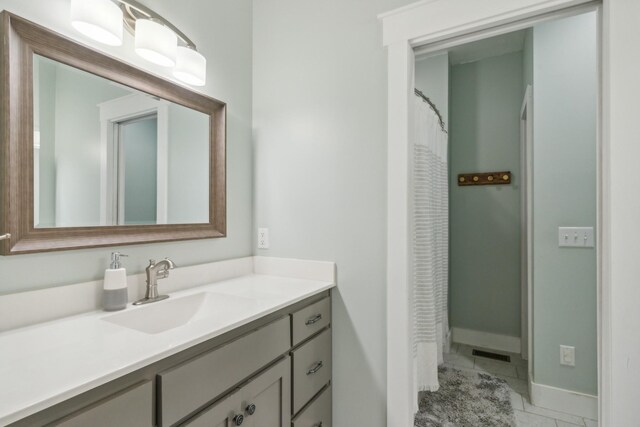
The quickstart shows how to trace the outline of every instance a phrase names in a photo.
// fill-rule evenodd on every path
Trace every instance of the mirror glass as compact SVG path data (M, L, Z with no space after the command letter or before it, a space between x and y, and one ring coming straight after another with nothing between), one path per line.
M33 65L34 127L34 226L38 228L162 224L196 224L209 222L209 180L210 120L207 114L144 93L95 75L35 54Z

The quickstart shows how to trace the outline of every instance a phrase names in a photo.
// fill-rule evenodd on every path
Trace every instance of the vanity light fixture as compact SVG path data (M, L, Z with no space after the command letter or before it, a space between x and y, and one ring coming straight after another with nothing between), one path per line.
M206 81L206 58L193 48L179 45L177 53L177 61L173 73L176 78L188 84L196 86L203 86Z
M118 46L122 45L123 37L123 12L120 7L110 0L71 0L71 25L78 31L94 40L107 45L114 46Z
M148 61L161 66L168 67L172 67L176 65L178 42L177 35L170 28L165 26L161 23L148 19L138 19L135 24L135 50L137 54Z
M73 27L87 36L98 42L112 46L118 46L122 44L124 28L135 37L135 52L146 60L158 65L168 67L173 67L173 74L176 79L193 86L203 86L206 82L206 58L198 52L195 45L189 38L170 22L152 10L134 0L71 0L71 22Z

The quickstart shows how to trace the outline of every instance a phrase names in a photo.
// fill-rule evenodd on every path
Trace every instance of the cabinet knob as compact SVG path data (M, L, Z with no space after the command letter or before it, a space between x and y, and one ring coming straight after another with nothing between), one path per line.
M238 426L242 425L244 421L244 416L241 414L239 414L235 416L232 421L233 421L234 425Z
M247 406L245 410L249 415L253 415L256 411L256 406L255 404L251 404Z

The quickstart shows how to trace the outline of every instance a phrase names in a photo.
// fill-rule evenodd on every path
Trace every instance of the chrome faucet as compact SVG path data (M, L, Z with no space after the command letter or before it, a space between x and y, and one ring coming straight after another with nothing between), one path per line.
M158 295L157 284L157 280L165 278L169 276L169 270L175 268L174 262L167 258L166 258L156 263L153 259L150 260L150 264L146 267L146 277L147 275L146 284L147 284L146 293L144 298L133 303L133 305L140 305L160 301L169 298L169 295Z

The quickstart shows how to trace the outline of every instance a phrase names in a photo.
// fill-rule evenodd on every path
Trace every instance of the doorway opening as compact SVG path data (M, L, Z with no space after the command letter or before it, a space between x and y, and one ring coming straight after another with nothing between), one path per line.
M479 408L480 401L505 401L507 425L528 425L533 422L555 424L555 420L580 425L594 425L598 417L598 270L598 250L593 236L598 232L598 135L599 99L598 14L594 11L544 21L495 36L441 47L415 50L415 87L436 106L444 118L448 139L448 280L441 286L448 298L444 310L449 330L442 330L438 378L446 387L417 387L419 410L415 425L426 420L478 425L479 416L499 413L496 407ZM450 384L466 383L456 392L468 401L468 413L435 413L439 400L457 398ZM484 381L496 381L491 384L500 393L483 396ZM414 366L435 363L414 351ZM418 197L420 189L414 186L410 197ZM413 288L413 296L420 294L421 288ZM413 246L412 257L421 250ZM429 317L420 312L419 320ZM422 215L416 208L413 216Z
M157 224L157 158L158 146L157 139L158 120L157 113L125 120L114 123L113 158L110 166L114 179L116 190L113 194L112 207L112 214L116 224L121 225L144 224Z

